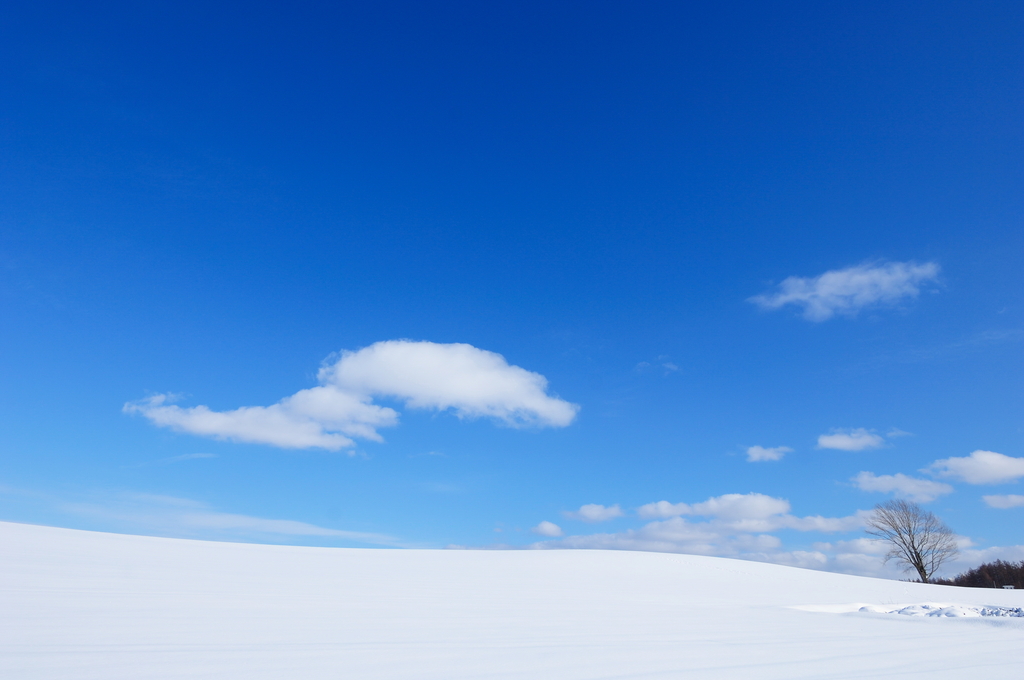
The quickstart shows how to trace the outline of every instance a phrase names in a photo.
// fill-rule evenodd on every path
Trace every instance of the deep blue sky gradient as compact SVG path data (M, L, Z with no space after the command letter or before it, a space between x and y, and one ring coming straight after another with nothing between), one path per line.
M122 530L124 522L69 510L69 504L135 492L195 499L227 512L389 534L418 545L528 543L538 538L524 531L544 518L571 527L558 513L589 503L697 502L716 494L758 492L791 500L795 514L845 515L883 499L847 482L858 471L913 474L932 460L985 449L1022 457L1024 290L1024 6L1015 2L787 3L195 3L40 3L0 9L0 484L0 519ZM394 338L471 343L548 378L552 392L583 407L577 422L563 430L520 430L406 409L384 444L360 443L358 456L225 443L164 431L121 412L121 404L153 393L177 392L217 410L270 403L314 383L317 366L331 353ZM789 276L812 276L869 260L939 262L941 280L906 304L811 324L791 309L765 313L746 300ZM1020 512L984 507L981 493L1014 493L1014 484L988 489L963 485L931 506L958 531L985 545L1022 545ZM815 450L816 436L839 426L913 432L874 452ZM795 448L779 463L748 464L742 451L754 444ZM218 457L155 463L191 452Z

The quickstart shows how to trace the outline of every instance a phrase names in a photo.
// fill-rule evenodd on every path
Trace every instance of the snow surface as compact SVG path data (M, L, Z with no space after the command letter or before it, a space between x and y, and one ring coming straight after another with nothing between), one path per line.
M925 616L944 609L1017 608L1024 605L1024 591L966 589L873 579L721 558L657 553L601 551L466 551L315 548L208 542L97 533L0 522L0 676L6 680L93 679L373 679L551 678L560 680L634 678L916 678L1015 677L1024 665L1024 618L1001 616Z

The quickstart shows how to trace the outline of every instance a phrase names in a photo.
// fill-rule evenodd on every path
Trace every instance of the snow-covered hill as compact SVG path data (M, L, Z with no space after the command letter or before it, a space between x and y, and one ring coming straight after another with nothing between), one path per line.
M977 611L979 606L1024 607L1024 591L992 591L911 584L709 557L633 552L589 551L463 551L331 549L206 542L106 534L0 522L0 678L15 679L326 679L601 678L927 678L1015 677L1024 663L1024 617L956 618L885 613L917 604L959 605L948 612ZM938 611L917 607L906 613Z

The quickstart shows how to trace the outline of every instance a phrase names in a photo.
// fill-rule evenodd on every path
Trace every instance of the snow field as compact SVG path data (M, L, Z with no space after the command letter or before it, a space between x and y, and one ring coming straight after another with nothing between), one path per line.
M221 543L106 534L0 522L0 677L10 680L202 678L260 680L274 678L444 679L493 678L609 679L628 678L958 678L983 673L995 678L1017 675L1024 653L1024 619L1011 617L901 616L890 614L913 606L923 615L943 608L1024 607L1024 591L964 589L864 578L719 558L655 553L599 551L479 551L340 549Z

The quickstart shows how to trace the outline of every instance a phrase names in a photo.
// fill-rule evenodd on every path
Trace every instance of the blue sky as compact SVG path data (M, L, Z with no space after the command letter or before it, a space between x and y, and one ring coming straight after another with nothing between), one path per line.
M0 519L134 533L322 545L615 547L704 552L863 573L887 573L863 538L859 513L896 494L921 500L964 537L965 563L995 556L1024 559L1023 278L1024 9L1017 3L705 3L591 3L105 4L44 3L0 9L0 145Z

